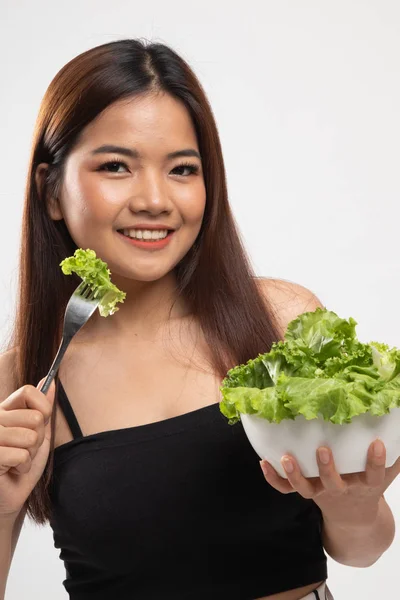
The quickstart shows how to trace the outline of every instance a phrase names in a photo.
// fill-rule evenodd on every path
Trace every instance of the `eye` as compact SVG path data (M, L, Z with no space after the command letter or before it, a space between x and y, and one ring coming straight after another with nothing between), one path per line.
M173 171L181 170L185 170L187 171L186 175L179 173L177 174L180 176L186 177L190 175L194 175L199 173L200 169L199 165L194 163L182 163L174 168Z
M119 173L124 172L117 169L122 166L124 169L128 170L127 164L121 161L110 161L105 163L104 163L96 170L100 171L104 171L114 173Z

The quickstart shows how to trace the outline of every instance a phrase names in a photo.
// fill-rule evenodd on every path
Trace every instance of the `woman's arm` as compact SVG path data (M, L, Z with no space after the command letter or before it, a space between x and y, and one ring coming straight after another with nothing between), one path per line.
M324 548L331 558L338 562L347 566L358 567L360 568L372 566L391 545L394 539L395 533L395 521L391 510L383 496L379 502L379 508L377 516L373 523L367 523L363 526L358 526L354 528L348 527L342 527L338 524L334 522L330 522L324 518L323 525L322 536Z
M12 543L14 524L14 522L0 521L0 599L4 600L6 585L10 567L12 558Z
M26 511L23 509L16 519L0 520L0 600L4 600L7 581L14 553L19 537Z
M393 542L395 534L395 524L392 512L383 495L377 499L376 508L373 512L373 517L363 518L362 512L356 510L357 514L357 522L347 519L346 525L339 521L337 515L338 511L322 509L323 521L322 539L325 550L335 561L349 566L360 567L367 567L375 563ZM282 339L289 322L304 312L313 311L318 307L324 308L318 298L310 291L296 284L279 280L261 280L263 292L268 300L272 303L282 328ZM398 474L400 467L399 460L392 468L386 469L385 484L380 492L384 492ZM274 475L272 485L284 493L291 492L285 486L289 487L286 480L281 481L279 477ZM335 504L339 507L341 503L338 497ZM356 505L356 497L353 504Z
M25 516L27 510L23 509L18 516L13 518L0 520L0 600L4 600L6 585L11 564L22 526ZM16 386L14 376L14 369L16 357L16 351L12 350L0 355L0 403L16 390Z

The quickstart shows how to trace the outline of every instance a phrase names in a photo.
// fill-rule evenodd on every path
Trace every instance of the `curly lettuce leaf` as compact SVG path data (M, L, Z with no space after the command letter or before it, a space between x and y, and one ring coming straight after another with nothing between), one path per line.
M275 422L279 423L282 419L289 418L294 418L289 410L285 407L279 394L279 388L276 386L261 389L244 387L227 388L223 388L222 392L224 400L221 404L221 412L229 419L229 423L233 424L240 420L240 413L255 414L267 419L271 422Z
M309 376L314 375L318 369L318 362L312 357L307 355L300 349L296 347L290 347L282 341L273 344L271 351L266 354L260 355L255 359L249 360L245 365L241 365L229 370L223 384L224 387L253 387L262 389L276 384L281 373L289 375Z
M289 378L282 385L282 394L285 408L289 410L293 416L301 415L308 420L315 419L320 415L327 421L338 424L349 423L354 416L367 412L373 398L372 394L368 392L360 381L347 382L339 379L328 378L324 379Z
M63 260L60 265L64 274L69 275L75 272L95 293L95 297L100 299L99 310L101 316L106 317L115 313L119 309L115 306L119 302L123 303L127 293L121 291L111 282L110 277L111 273L105 262L96 257L96 253L92 250L77 249L72 257L69 257Z
M351 318L347 321L341 318L334 312L318 307L314 312L310 312L304 313L294 320L289 323L285 335L285 340L290 341L301 349L307 354L321 361L337 356L341 349L350 353L357 343L355 331L356 321Z
M371 342L371 347L373 363L378 370L380 375L383 379L388 380L395 378L400 372L400 350L396 348L390 349L388 345L376 342Z
M240 414L254 414L276 424L285 419L294 419L300 415L309 420L320 417L335 424L349 424L355 416L368 412L379 417L396 407L400 407L400 350L375 342L364 344L357 340L355 329L356 321L351 318L347 321L333 312L318 307L315 311L302 314L288 325L284 341L273 343L271 351L230 370L222 383L220 408L231 424L240 420Z

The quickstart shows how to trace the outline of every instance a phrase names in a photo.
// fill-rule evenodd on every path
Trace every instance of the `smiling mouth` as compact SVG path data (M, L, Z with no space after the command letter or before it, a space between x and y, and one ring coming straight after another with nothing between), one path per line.
M174 232L174 230L168 229L123 229L118 231L119 233L130 239L142 242L154 243L155 242L164 240Z

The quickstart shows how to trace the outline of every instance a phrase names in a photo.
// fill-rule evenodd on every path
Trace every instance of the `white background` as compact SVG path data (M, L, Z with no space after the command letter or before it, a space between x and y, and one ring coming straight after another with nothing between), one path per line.
M186 1L81 0L76 2L1 0L0 47L2 86L1 102L0 255L0 343L5 343L12 322L21 212L32 130L42 95L56 72L74 56L95 45L125 37L142 37L169 44L190 62L209 95L219 127L227 168L230 199L257 274L293 280L313 290L326 306L346 318L353 316L359 323L357 331L361 341L379 340L400 347L400 325L398 317L399 273L398 230L399 226L400 52L400 3L396 0L257 0L236 4L216 0ZM9 577L7 600L61 600L67 597L62 587L64 568L53 545L51 531L25 524ZM399 535L389 551L370 569L348 568L329 560L330 586L337 600L398 597ZM398 522L400 515L400 479L390 487L387 497Z

